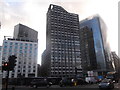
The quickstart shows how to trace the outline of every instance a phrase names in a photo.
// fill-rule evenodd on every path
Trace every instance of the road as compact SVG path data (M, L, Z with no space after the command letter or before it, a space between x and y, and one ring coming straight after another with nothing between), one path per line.
M61 90L62 88L62 90L66 89L69 90L67 89L72 90L83 90L88 89L86 90L90 89L94 90L92 89L97 90L99 90L98 85L99 84L92 84L90 85L81 85L75 86L69 87L71 86L61 87L57 85L53 85L49 88L45 87L41 87L35 88L30 87L26 86L28 87L24 86L14 86L15 87L16 88L12 89L13 86L10 86L9 85L9 89L7 90L43 90L41 89L46 90L44 89L48 90L49 89L54 90L52 89L57 90ZM115 89L112 90L120 90L120 83L118 84L117 82L115 85ZM4 90L6 89L1 89Z

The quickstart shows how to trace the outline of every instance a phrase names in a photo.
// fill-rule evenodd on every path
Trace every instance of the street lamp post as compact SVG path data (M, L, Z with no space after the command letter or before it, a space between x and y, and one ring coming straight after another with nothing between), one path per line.
M75 75L77 78L77 67L75 67Z
M20 55L22 58L21 59L21 63L20 67L21 71L20 75L21 81L21 85L22 83L23 73L24 61L24 57L22 52Z

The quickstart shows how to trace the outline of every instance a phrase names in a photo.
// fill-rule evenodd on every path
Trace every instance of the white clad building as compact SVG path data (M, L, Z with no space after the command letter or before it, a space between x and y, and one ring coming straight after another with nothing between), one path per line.
M3 61L7 61L9 56L11 55L15 55L17 57L16 61L17 59L16 65L14 69L14 71L10 71L9 78L16 78L22 75L22 76L26 77L30 77L28 76L31 75L35 77L37 77L37 57L38 47L38 43L36 42L20 41L13 39L7 39L9 40L4 40L3 42L3 46L2 51L3 49L2 55L2 59ZM6 73L4 70L3 77L4 79L6 75L4 74Z

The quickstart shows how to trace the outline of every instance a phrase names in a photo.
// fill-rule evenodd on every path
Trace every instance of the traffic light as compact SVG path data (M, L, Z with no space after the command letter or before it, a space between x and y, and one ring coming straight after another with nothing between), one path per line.
M8 69L8 62L4 62L2 65L2 71L7 71Z
M9 70L14 70L14 68L16 65L16 58L18 58L14 55L10 56L9 56L8 60L9 66Z

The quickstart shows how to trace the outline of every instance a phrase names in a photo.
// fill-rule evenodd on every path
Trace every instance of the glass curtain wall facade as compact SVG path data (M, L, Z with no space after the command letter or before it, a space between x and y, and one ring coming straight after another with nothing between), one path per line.
M95 52L94 43L93 37L93 33L92 29L90 29L86 26L81 28L79 34L80 32L80 46L81 52L82 64L83 72L86 73L87 71L96 70L97 69L97 65Z
M75 68L77 68L77 72L78 74L81 73L81 69L82 69L81 65L80 48L79 33L79 19L77 14L70 13L65 10L60 6L54 5L51 4L48 10L47 15L47 38L46 47L47 53L46 51L47 58L47 62L49 63L47 67L49 71L49 75L51 76L60 77L74 77L76 75L75 70Z
M108 48L107 36L106 34L107 30L106 26L104 22L100 17L101 16L96 15L96 16L91 17L81 21L80 24L80 26L81 28L86 26L91 29L92 29L93 35L94 45L96 58L97 66L97 71L101 72L108 71L109 71L112 66L111 65L110 50L109 46Z

